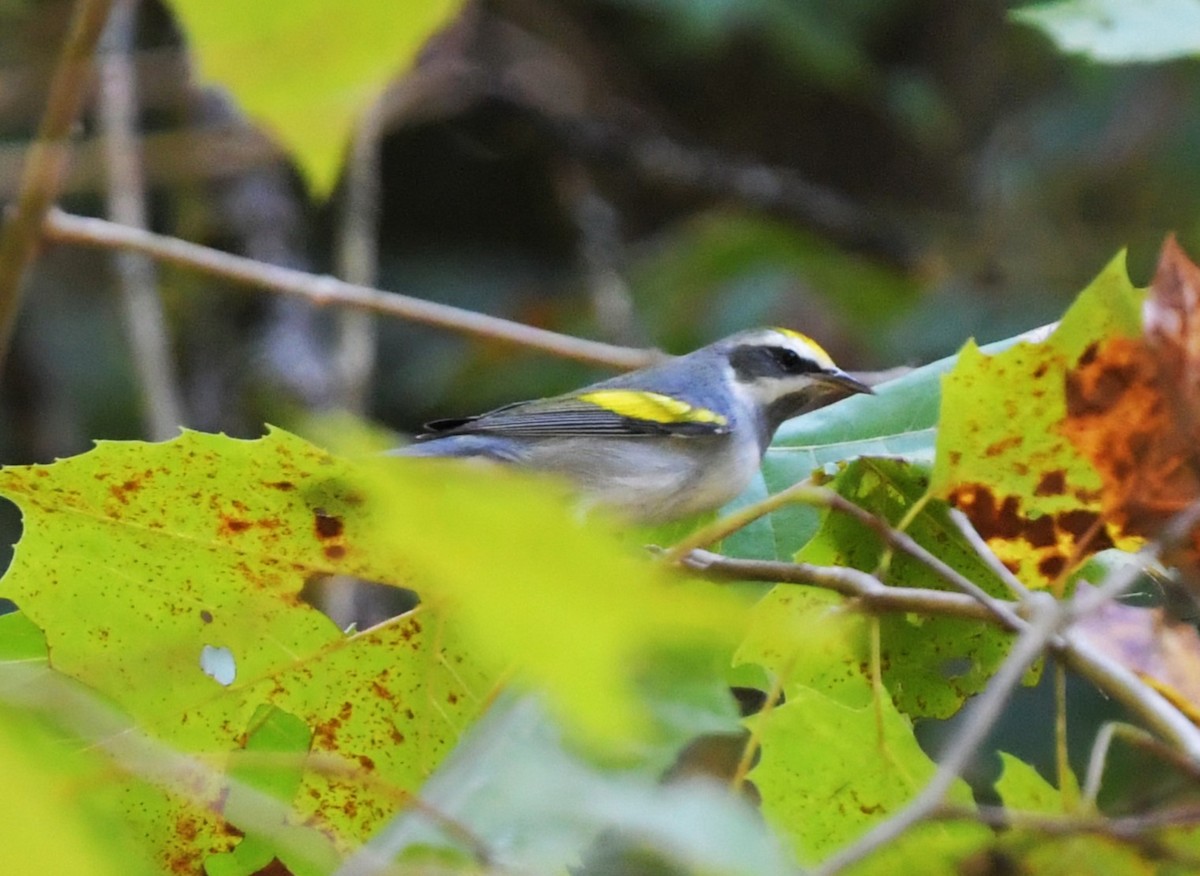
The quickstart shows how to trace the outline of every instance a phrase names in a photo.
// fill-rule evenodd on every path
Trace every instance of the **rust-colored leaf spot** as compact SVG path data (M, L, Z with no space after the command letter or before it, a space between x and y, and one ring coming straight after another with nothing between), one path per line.
M296 486L293 482L284 480L265 483L264 486L286 492L294 490Z
M327 545L323 550L323 552L328 559L335 560L341 559L345 556L346 552L345 546L338 544L333 544L331 545Z
M343 533L344 525L342 518L335 515L328 514L322 509L315 509L314 514L314 527L317 537L323 540L337 538Z
M200 617L202 621L206 624L212 623L214 618L211 612L206 609L200 612Z
M999 503L990 488L982 484L962 484L952 491L948 499L966 514L979 534L989 542L1020 543L1027 546L1039 575L1046 581L1054 581L1066 570L1069 556L1080 547L1086 546L1089 551L1102 550L1113 546L1108 534L1098 523L1099 517L1094 513L1078 509L1052 513L1026 512L1017 496L1007 495ZM1061 473L1052 472L1041 479L1052 487L1061 478ZM1016 575L1021 565L1001 556L1002 562Z
M140 481L135 479L129 479L118 485L114 485L109 488L109 493L122 504L128 504L130 498L130 494L138 491L141 487Z
M1045 472L1039 480L1035 490L1035 495L1041 497L1056 495L1061 495L1065 492L1066 486L1066 473L1061 469Z
M382 699L389 701L394 700L394 694L388 687L377 680L372 680L371 684L373 692Z
M1062 431L1101 474L1104 486L1101 503L1105 519L1127 536L1155 537L1170 517L1200 498L1200 272L1172 238L1165 243L1144 310L1144 335L1137 339L1114 338L1088 347L1066 379L1067 415ZM1200 571L1200 541L1194 537L1192 545L1169 558L1194 579Z
M248 530L253 525L249 520L222 515L220 519L222 531L228 533L239 533Z
M1039 561L1038 566L1039 573L1048 580L1056 580L1062 573L1066 567L1066 560L1063 556L1054 555L1045 557Z

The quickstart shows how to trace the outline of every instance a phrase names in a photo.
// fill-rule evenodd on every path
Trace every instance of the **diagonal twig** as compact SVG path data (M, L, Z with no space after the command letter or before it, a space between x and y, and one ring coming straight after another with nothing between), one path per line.
M1034 661L1038 659L1055 635L1065 616L1063 609L1049 594L1037 593L1027 603L1035 614L1028 627L1020 636L1007 657L967 715L960 729L943 753L934 776L904 808L828 859L812 871L817 876L834 876L896 839L937 811L949 789L959 777L1002 713L1013 691Z
M175 238L98 219L73 215L55 210L46 215L44 227L45 238L56 242L137 252L163 262L211 274L233 283L301 298L319 306L334 305L397 317L478 337L517 344L583 362L621 369L639 368L664 358L659 352L587 340L440 303L425 300L250 259Z

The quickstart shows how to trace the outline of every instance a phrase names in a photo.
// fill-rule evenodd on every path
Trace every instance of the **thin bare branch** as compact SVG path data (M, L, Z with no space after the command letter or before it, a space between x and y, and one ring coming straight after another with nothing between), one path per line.
M57 196L70 150L68 140L83 105L91 79L94 51L103 29L112 0L78 0L74 9L71 24L52 79L45 109L34 144L30 147L22 175L15 212L8 217L0 234L0 370L10 349L27 272L35 257L45 218Z
M885 543L918 561L953 588L967 594L994 613L1009 629L1020 630L1025 624L1009 604L993 597L968 578L925 549L907 534L896 529L887 521L856 505L828 488L813 486L810 481L802 481L761 501L723 517L689 535L667 551L664 558L669 562L678 562L695 549L705 547L729 535L761 517L791 503L796 503L831 509L850 516L879 535Z
M921 563L952 587L971 596L991 610L1012 629L1023 629L1023 621L1005 601L993 597L972 581L927 550L906 533L896 529L885 520L869 512L834 492L829 490L825 500L830 508L846 514L877 533L890 547L907 555Z
M1029 594L1029 590L998 558L987 543L977 532L967 516L957 508L949 508L949 518L967 542L1017 599L1025 599Z
M344 179L344 190L340 206L336 247L337 273L345 281L362 286L373 286L377 283L378 263L378 221L380 206L380 144L383 120L381 104L377 100L368 108L359 121L352 144ZM342 403L351 412L364 414L375 361L377 337L373 313L347 310L338 314L334 360Z
M664 560L669 563L679 563L692 552L713 544L744 528L756 520L792 503L822 504L830 491L814 486L811 480L804 480L753 504L729 513L696 530L664 552Z
M45 236L52 241L108 249L127 249L173 265L212 274L230 282L272 292L299 297L319 306L333 305L396 317L477 337L516 344L582 362L620 369L640 368L663 358L662 353L586 340L439 303L359 285L280 266L271 265L174 238L97 219L73 215L54 210L45 219Z
M100 45L98 117L108 179L106 194L108 216L115 221L133 227L146 228L145 190L138 127L137 85L132 57L137 0L116 0ZM185 420L163 311L158 292L155 265L142 254L117 250L114 255L124 322L141 396L146 431L154 441L174 437Z
M1172 807L1137 815L1108 818L1098 815L1062 815L1014 810L992 806L970 807L944 806L932 815L931 819L968 821L982 824L997 830L1017 829L1049 838L1091 835L1103 837L1116 842L1139 847L1143 856L1149 859L1195 868L1200 865L1200 858L1173 844L1163 843L1161 835L1165 829L1194 827L1200 820L1200 807L1193 804Z
M682 565L707 577L729 580L752 580L817 586L855 599L857 608L869 613L906 613L980 620L998 624L1003 622L990 609L968 595L929 589L891 587L870 574L848 567L821 566L799 563L734 559L697 548L681 559Z
M750 580L818 586L855 599L857 608L870 613L899 612L982 620L1019 633L1026 628L1023 604L1005 603L1006 611L998 613L967 595L934 590L892 587L864 572L855 569L780 562L735 559L697 549L682 559L685 566L704 575L727 580ZM1126 708L1141 724L1187 757L1200 764L1200 730L1171 703L1131 671L1091 645L1084 637L1069 629L1051 639L1048 649L1066 666Z

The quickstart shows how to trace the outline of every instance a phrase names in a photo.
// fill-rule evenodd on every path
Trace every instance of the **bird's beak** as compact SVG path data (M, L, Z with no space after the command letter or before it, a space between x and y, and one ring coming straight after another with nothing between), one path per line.
M845 391L849 394L857 393L868 394L874 394L873 389L869 386L851 375L838 369L822 373L821 377L822 381L831 386Z

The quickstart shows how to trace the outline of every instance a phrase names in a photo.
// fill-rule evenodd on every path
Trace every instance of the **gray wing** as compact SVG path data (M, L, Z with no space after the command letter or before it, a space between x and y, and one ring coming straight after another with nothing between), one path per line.
M556 398L517 403L500 408L476 417L433 421L425 425L425 432L418 436L418 441L453 435L476 434L522 437L635 436L670 435L688 436L720 434L729 430L727 425L709 422L665 422L622 415L599 405L573 398Z

